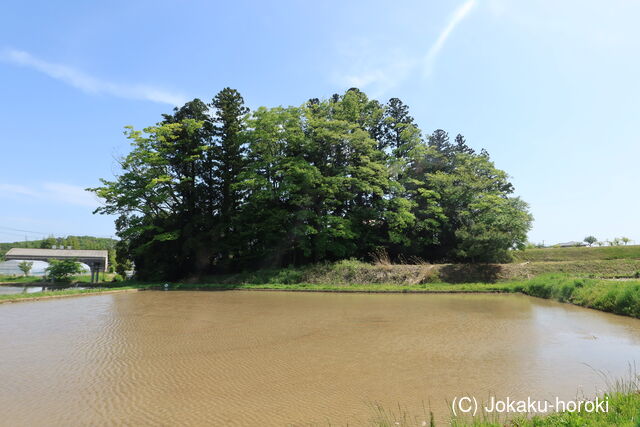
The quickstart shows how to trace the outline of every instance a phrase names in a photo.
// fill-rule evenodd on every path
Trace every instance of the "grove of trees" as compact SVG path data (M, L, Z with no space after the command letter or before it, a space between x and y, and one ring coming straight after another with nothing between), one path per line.
M374 252L385 251L393 259L417 258L433 261L493 262L507 259L509 249L523 247L532 219L526 203L513 195L514 189L505 172L496 168L486 151L475 152L459 134L452 141L443 129L426 135L419 130L406 105L396 97L383 104L370 98L356 88L326 100L311 99L300 107L262 107L250 112L238 91L225 87L208 104L196 98L142 131L127 127L125 133L133 148L120 162L121 173L112 180L103 179L100 187L90 189L105 201L96 213L117 214L118 259L133 259L140 279L173 279L194 275L303 264L351 258L367 259Z

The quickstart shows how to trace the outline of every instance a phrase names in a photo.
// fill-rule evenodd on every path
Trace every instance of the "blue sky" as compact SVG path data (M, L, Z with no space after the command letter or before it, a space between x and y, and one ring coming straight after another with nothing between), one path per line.
M464 134L472 147L487 149L498 166L511 174L518 195L528 202L536 219L529 240L550 243L580 239L591 233L602 240L624 235L640 242L638 182L639 137L635 125L640 115L640 31L635 18L640 15L640 1L537 1L479 0L430 2L342 1L217 2L176 0L172 1L48 2L29 1L4 3L0 19L0 241L33 239L48 235L89 234L109 237L114 234L113 218L90 214L98 201L81 189L96 185L99 177L112 177L117 170L114 158L129 150L121 130L126 124L140 128L154 123L176 103L195 97L208 100L225 85L240 90L249 107L301 104L310 97L325 98L355 85L381 101L399 96L407 105L425 133L438 128Z

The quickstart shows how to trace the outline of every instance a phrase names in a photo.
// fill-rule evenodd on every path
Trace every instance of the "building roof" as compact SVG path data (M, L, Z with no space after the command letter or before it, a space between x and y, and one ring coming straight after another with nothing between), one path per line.
M82 250L60 249L48 249L26 248L11 248L6 254L6 256L16 257L20 256L41 257L82 258L108 258L108 250Z

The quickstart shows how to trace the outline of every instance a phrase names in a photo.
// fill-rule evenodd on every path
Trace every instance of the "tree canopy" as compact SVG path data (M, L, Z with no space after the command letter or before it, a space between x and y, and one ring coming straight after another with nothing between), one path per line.
M353 257L365 259L375 252L386 251L392 259L418 257L425 260L487 262L505 260L510 249L524 246L532 219L526 203L517 197L506 173L496 168L486 151L475 152L459 134L452 144L446 131L440 129L424 136L409 113L408 107L395 97L385 104L369 99L364 92L354 88L325 100L311 99L300 107L261 107L249 112L239 92L225 87L208 104L196 98L163 117L161 122L140 131L127 126L125 133L133 148L120 162L121 174L92 190L105 201L98 213L117 214L118 258L134 260L139 277L173 279L193 275L329 261Z

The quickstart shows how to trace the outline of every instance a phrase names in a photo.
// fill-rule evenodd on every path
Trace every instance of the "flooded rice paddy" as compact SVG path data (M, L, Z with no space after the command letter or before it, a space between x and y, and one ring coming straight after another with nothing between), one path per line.
M0 305L0 405L3 425L299 425L365 425L375 414L370 406L373 401L394 409L399 403L414 415L423 414L423 406L444 420L449 414L447 401L462 395L547 399L593 396L605 385L597 369L613 377L626 375L630 361L640 361L640 321L521 295L345 294L231 291L227 292L140 292Z

